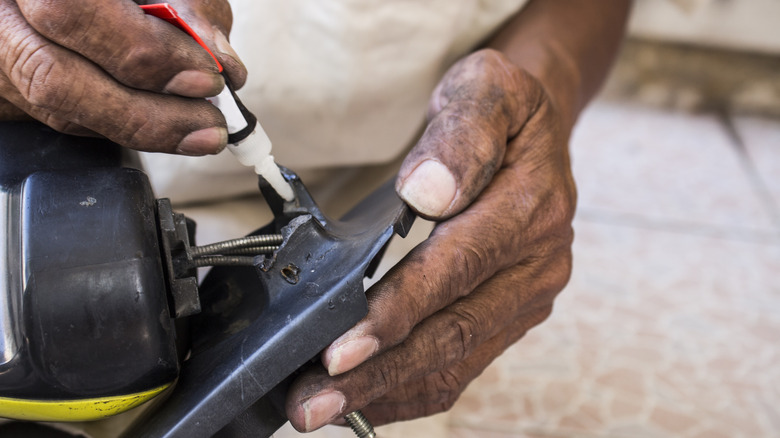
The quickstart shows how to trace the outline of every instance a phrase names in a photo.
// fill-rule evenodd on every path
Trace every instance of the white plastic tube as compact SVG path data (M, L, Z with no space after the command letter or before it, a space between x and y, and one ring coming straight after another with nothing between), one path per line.
M256 174L264 178L279 195L288 202L294 200L294 193L291 186L284 178L271 153L272 143L260 124L256 122L254 116L240 103L228 83L218 96L207 99L220 110L226 119L229 138L228 148L242 165L253 167ZM254 124L253 129L247 129L250 124Z

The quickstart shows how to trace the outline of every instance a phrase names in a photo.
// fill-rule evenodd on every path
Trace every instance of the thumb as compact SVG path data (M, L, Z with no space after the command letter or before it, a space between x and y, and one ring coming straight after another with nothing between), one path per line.
M449 70L431 98L431 112L435 113L423 135L402 164L396 184L396 189L400 197L421 216L436 220L445 219L460 212L470 204L491 181L503 162L508 140L517 134L540 99L540 89L529 76L498 52L491 50L482 50L463 59Z

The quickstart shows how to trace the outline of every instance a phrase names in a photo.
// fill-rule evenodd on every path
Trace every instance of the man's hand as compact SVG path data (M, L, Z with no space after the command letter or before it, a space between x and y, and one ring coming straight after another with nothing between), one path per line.
M0 118L17 118L24 113L60 131L73 134L104 136L122 145L135 149L197 155L219 152L226 145L227 135L224 119L218 110L202 98L215 95L225 86L212 57L185 33L160 19L145 15L135 2L128 0L0 0ZM233 19L227 1L180 0L171 2L207 44L223 65L235 86L244 84L246 71L226 40Z
M496 356L550 314L554 297L567 283L571 268L572 221L576 195L569 162L567 142L578 113L599 88L620 43L630 4L628 0L607 0L597 9L589 0L532 1L487 43L496 50L484 50L470 55L451 68L434 91L429 108L429 126L402 166L396 186L401 197L422 216L440 221L431 236L413 250L368 292L369 314L322 353L323 367L300 375L288 393L287 416L298 430L310 431L360 408L371 422L379 424L429 415L448 409L463 390Z
M568 132L540 82L496 51L485 50L472 54L451 68L432 96L429 127L402 166L397 183L398 192L421 216L441 221L427 240L417 247L368 292L369 315L322 353L323 368L298 378L288 398L287 414L297 430L310 431L360 408L373 423L380 424L430 415L448 409L463 390L495 357L550 314L553 299L568 281L571 268L572 221L576 194L568 160Z

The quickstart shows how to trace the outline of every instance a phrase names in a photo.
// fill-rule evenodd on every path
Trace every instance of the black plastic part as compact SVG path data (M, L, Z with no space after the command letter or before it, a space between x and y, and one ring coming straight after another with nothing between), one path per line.
M21 182L24 178L38 171L49 171L103 167L121 167L121 147L104 139L77 137L63 135L37 122L0 122L0 189L6 190Z
M69 394L87 395L124 394L140 392L171 382L178 372L172 323L169 315L156 231L154 201L147 178L140 171L125 169L95 169L66 172L38 172L27 178L22 191L23 271L27 284L24 291L23 310L24 329L30 350L31 361L48 394L56 387Z
M392 182L388 182L356 207L340 221L331 221L322 214L298 178L285 168L283 173L295 191L296 201L280 205L269 198L278 220L261 232L281 231L285 237L283 244L270 258L257 258L255 269L227 267L213 269L201 286L202 313L193 319L193 355L183 364L180 378L169 399L150 415L136 422L123 436L128 437L179 437L240 436L241 431L252 429L255 437L268 436L284 423L284 415L278 400L286 390L282 382L363 317L368 309L362 281L369 265L395 232L405 237L414 217L395 193Z
M168 296L171 313L176 318L181 318L199 313L201 309L198 292L197 275L196 269L190 267L189 247L194 240L190 236L195 227L194 222L187 220L182 214L174 213L170 202L167 198L157 200L157 213L163 258L163 265L166 283L170 289Z
M257 123L257 119L251 111L244 105L235 92L231 82L226 74L223 72L222 76L231 95L240 111L247 123L247 126L241 130L233 133L229 133L228 138L228 144L235 144L245 139L255 131Z
M66 136L34 123L0 123L0 185L10 225L1 232L9 250L2 285L11 319L0 326L3 339L17 339L15 358L0 365L0 396L27 399L64 400L130 394L155 388L173 381L178 371L173 324L169 315L157 233L154 199L146 176L140 171L120 168L119 147L107 141Z
M168 300L165 292L178 289L169 284L192 275L182 258L195 226L163 203L156 206L143 173L121 168L119 147L105 140L63 136L37 123L0 123L0 199L11 220L4 231L7 267L17 267L1 274L11 316L0 324L1 341L15 342L12 358L0 357L0 397L67 399L122 394L149 389L172 381L178 368L171 311L182 315L198 311L191 284L186 284ZM326 346L366 315L367 305L362 282L394 232L405 237L414 217L397 196L390 181L337 222L324 216L294 173L281 169L297 195L293 202L285 202L261 180L260 186L275 214L275 221L257 233L281 232L286 239L270 258L258 257L254 267L215 267L201 286L201 314L177 321L178 340L184 339L178 323L193 320L191 356L183 363L177 386L126 431L124 437L265 437L285 423L285 394L296 373Z
M277 430L286 423L285 407L286 395L293 378L290 377L275 387L259 400L235 418L226 426L215 434L213 438L237 438L256 437L260 438L270 436Z

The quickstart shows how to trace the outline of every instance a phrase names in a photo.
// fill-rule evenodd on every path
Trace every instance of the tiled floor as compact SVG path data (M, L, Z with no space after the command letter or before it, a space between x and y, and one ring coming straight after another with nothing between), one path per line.
M534 437L648 437L775 437L780 431L780 221L780 121L739 117L730 124L714 116L676 113L622 103L598 101L583 115L572 142L573 161L579 188L579 210L575 221L574 272L569 285L559 298L552 316L499 358L469 388L451 411L431 418L378 428L379 437ZM349 437L351 432L335 427L318 431L311 437ZM288 427L276 434L277 438L299 436Z

